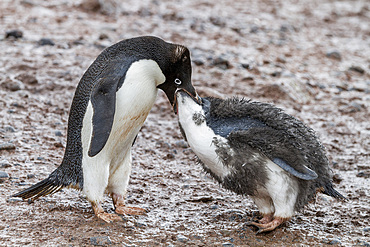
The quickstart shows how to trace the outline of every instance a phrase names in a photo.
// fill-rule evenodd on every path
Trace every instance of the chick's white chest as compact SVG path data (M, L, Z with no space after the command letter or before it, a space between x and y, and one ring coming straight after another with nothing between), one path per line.
M195 103L192 99L185 97L179 97L178 101L178 111L179 121L184 131L189 145L194 152L207 168L211 170L214 174L221 178L221 179L230 174L230 171L228 167L224 165L222 161L218 155L216 151L217 148L215 144L216 139L218 143L221 142L225 143L228 141L224 138L216 135L212 129L207 126L205 120L201 121L198 119L194 119L194 115L201 116L205 116L201 106Z

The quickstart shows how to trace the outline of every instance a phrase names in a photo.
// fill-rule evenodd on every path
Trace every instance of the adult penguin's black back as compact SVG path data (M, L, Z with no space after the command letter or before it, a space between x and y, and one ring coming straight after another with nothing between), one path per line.
M131 165L130 150L117 161L116 154L121 152L113 148L120 142L132 145L136 135L150 110L155 98L157 88L163 89L172 105L174 98L174 94L177 88L183 88L196 98L196 93L191 83L191 70L190 53L186 47L179 45L168 43L159 38L148 36L144 36L121 41L105 49L90 66L81 79L76 89L70 111L68 122L67 142L64 156L60 166L50 174L48 178L12 196L34 200L38 198L58 191L66 187L70 187L92 193L92 197L101 198L90 191L94 188L86 188L86 178L83 173L92 169L102 169L98 167L91 168L87 165L83 166L83 160L92 160L96 157L102 156L102 150L109 148L111 154L104 154L104 162L116 162L110 166L109 177L117 170L122 173L129 173ZM126 121L128 126L122 125L117 133L126 139L112 141L111 132L113 127L119 126L119 122L113 122L116 120L121 122ZM88 151L84 152L83 137L83 128L89 129L86 123L91 124L91 133L87 131ZM120 112L124 117L118 120L117 111L119 106L124 107L129 115L125 116L126 112ZM128 163L128 171L120 171L118 162ZM118 198L113 198L116 205L125 192L121 192ZM134 91L126 91L119 90L124 87ZM125 102L130 96L134 102ZM149 97L148 105L139 105L144 103ZM87 118L87 114L92 114L91 121ZM98 199L89 199L92 203ZM108 187L116 186L109 183ZM134 93L142 95L135 97ZM95 178L91 178L92 184ZM109 147L106 145L110 140ZM132 103L132 107L127 105Z

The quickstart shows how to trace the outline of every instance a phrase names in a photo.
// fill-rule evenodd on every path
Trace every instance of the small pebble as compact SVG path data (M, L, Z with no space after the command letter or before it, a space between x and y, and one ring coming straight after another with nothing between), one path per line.
M370 243L364 241L358 240L357 241L356 247L357 246L359 246L370 247Z
M47 45L52 46L56 45L55 44L54 41L50 40L52 39L47 38L43 38L38 41L38 45L43 46Z
M337 51L331 51L327 53L326 52L326 56L329 58L334 59L340 61L341 61L342 58L340 53Z
M342 180L343 182L343 178L338 174L334 174L333 178L333 182L337 184L339 184Z
M204 237L197 235L196 235L191 236L195 239L200 240Z
M62 147L60 148L64 147L64 146L63 142L59 141L61 142L55 142L54 145L56 147Z
M97 237L91 237L90 239L90 243L95 246L104 246L112 244L112 243L109 236L99 236Z
M286 57L281 55L282 56L278 56L276 60L277 62L282 63L286 63L287 59L286 61Z
M57 130L56 132L55 130L55 135L59 137L62 137L63 135L61 131Z
M180 242L186 242L188 240L185 236L181 235L177 235L177 240Z
M361 74L364 74L365 72L365 71L362 67L358 66L351 66L348 70L357 72Z
M16 148L16 146L12 143L1 143L0 146L0 150L12 150Z
M142 228L140 227L145 227L148 225L146 223L140 222L135 222L135 227L137 227Z
M17 80L13 80L9 78L6 78L4 82L1 84L4 88L14 92L14 91L18 91L22 89L24 86L21 82Z
M11 167L11 164L8 162L3 162L1 163L0 164L0 168L7 168Z
M355 176L360 177L369 178L370 176L370 172L360 172Z
M195 65L200 66L205 64L205 60L203 58L199 57L194 57L196 58L192 58L192 61Z
M38 159L36 160L44 160L46 159L40 156L36 158Z
M179 140L181 141L176 141L175 144L177 147L184 148L188 148L189 147L187 142L183 140Z
M165 158L166 159L174 159L175 158L175 154L171 153L168 153Z
M216 26L223 27L227 26L226 25L225 21L219 17L217 17L211 16L209 19L212 24Z
M332 245L340 245L341 243L341 241L337 239L334 239L330 241L329 244Z
M9 174L3 171L0 171L0 178L9 178Z
M212 63L212 65L213 65L224 70L230 69L232 67L229 61L223 56L218 56L220 57L215 58Z
M7 126L4 128L6 132L9 132L14 133L15 131L14 127L10 126Z
M34 75L30 74L24 73L19 75L15 78L20 81L21 81L21 82L26 84L33 85L37 84L38 82L37 78Z
M22 198L16 197L10 197L12 198L8 198L7 201L9 203L17 202L21 202L24 200Z
M229 242L224 242L226 243L222 243L222 246L227 247L232 247L235 245Z
M370 227L366 227L362 230L365 232L370 232Z
M99 35L99 40L102 40L109 39L109 36L107 34L103 33Z
M23 37L23 32L19 30L10 30L12 31L7 31L5 37L5 39L11 38L18 39Z
M27 174L27 179L35 178L35 175L33 174Z

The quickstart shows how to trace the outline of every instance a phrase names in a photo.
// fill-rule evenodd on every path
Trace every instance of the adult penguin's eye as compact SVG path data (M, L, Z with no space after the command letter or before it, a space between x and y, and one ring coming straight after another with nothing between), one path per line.
M176 85L180 85L182 82L180 79L176 78L174 82Z

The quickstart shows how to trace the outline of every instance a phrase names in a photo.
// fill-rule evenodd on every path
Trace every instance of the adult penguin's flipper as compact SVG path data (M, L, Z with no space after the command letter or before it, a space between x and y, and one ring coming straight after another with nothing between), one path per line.
M91 96L91 101L93 109L93 115L92 122L93 128L90 146L88 156L92 157L99 153L105 145L109 137L111 130L113 124L115 111L116 91L115 81L108 77L109 78L99 78L95 86Z
M109 137L113 125L116 103L116 93L123 83L128 69L132 63L131 59L127 59L125 63L117 61L116 63L111 63L111 66L104 70L98 77L95 82L91 95L91 101L93 109L93 115L92 122L93 128L91 141L88 155L92 157L99 153L104 147Z

